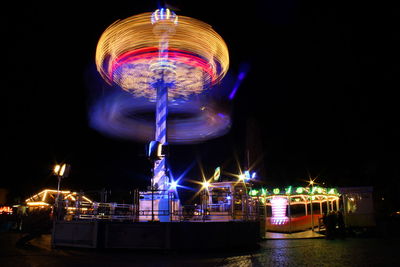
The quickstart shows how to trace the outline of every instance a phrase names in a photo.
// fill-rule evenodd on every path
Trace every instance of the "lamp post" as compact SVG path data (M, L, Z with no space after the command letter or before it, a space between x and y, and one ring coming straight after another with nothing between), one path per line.
M53 172L57 177L58 181L57 190L57 194L55 202L55 206L57 210L57 218L59 215L59 210L60 206L59 203L60 189L61 179L67 177L68 177L70 170L71 166L68 164L65 163L61 165L57 164L54 167Z
M209 187L211 186L209 181L206 180L202 182L202 189L201 187L202 192L201 197L201 201L202 207L201 207L203 215L202 218L204 222L208 214L209 195Z

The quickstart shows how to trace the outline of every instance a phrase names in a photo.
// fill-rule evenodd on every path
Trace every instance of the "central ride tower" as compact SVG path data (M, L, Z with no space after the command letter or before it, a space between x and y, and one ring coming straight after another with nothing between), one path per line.
M170 181L167 168L166 154L162 152L167 144L167 127L168 105L168 89L174 86L175 74L175 65L173 61L168 59L168 45L169 39L175 32L175 28L178 23L178 17L174 12L167 9L162 8L156 10L151 17L151 22L153 25L153 32L156 38L160 40L158 49L159 53L158 57L153 64L150 65L150 69L154 73L155 81L152 85L156 91L156 100L155 141L151 142L149 148L156 153L154 163L153 176L151 184L152 190L156 189L157 190L164 191L169 189Z
M106 82L128 93L119 93L111 98L95 112L96 116L95 125L99 126L101 131L120 137L131 139L138 138L149 143L147 155L153 162L153 173L148 191L140 193L139 216L141 221L157 220L164 221L173 220L174 211L179 204L176 188L176 182L171 179L167 161L168 153L165 153L168 143L186 143L201 142L224 134L230 127L230 115L222 109L209 100L209 90L224 77L229 67L229 53L224 40L208 24L192 18L183 16L178 17L172 10L161 8L152 13L148 12L117 21L105 30L99 40L96 52L96 61L97 69ZM147 120L144 115L155 110L155 121ZM167 120L168 112L179 115Z

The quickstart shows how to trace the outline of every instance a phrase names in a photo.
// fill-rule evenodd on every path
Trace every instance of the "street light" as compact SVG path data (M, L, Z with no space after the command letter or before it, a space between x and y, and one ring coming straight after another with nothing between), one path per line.
M206 181L202 182L202 188L206 189L207 191L210 186L210 182L209 181Z
M68 177L71 165L65 163L61 165L57 164L56 164L53 170L54 174L63 178Z
M202 216L204 222L208 213L209 194L209 188L211 185L209 181L208 180L204 180L201 184L202 184L201 193L201 202Z
M57 177L58 181L57 190L57 195L55 203L55 205L58 209L59 205L60 186L61 180L63 178L65 178L69 176L71 165L65 163L61 165L57 164L54 167L53 172Z
M246 178L245 174L240 174L238 178L239 178L240 181L244 181Z

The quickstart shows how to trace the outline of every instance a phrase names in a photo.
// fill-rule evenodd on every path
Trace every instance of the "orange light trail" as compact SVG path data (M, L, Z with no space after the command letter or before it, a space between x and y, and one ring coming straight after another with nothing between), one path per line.
M152 85L158 78L157 73L152 69L163 69L163 78L166 82L171 81L175 85L169 89L168 95L171 99L176 98L186 98L193 94L198 94L222 79L225 75L229 66L229 56L228 49L223 39L214 31L210 25L195 19L179 15L179 23L171 26L172 22L166 21L164 27L158 28L151 23L153 13L147 12L117 21L108 27L101 36L98 43L95 58L97 69L103 78L111 85L115 83L124 90L130 92L136 97L145 97L151 99L155 99L155 91ZM162 49L161 41L166 42L168 47L167 51L168 57L163 57L163 53L159 53ZM168 29L167 38L159 29Z

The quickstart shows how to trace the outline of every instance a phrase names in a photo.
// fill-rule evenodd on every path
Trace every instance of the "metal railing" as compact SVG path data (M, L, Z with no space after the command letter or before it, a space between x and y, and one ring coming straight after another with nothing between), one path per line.
M218 203L209 203L213 201L213 195L207 195L207 198L202 198L202 202L197 205L180 205L179 200L175 199L173 195L169 193L165 194L156 191L150 192L140 192L136 191L134 195L134 204L128 204L75 201L72 206L64 205L62 218L65 220L99 220L138 221L192 221L196 222L221 221L252 221L259 220L260 216L264 216L262 210L263 206L257 200L242 195L238 196L232 195ZM217 197L222 197L219 193Z

